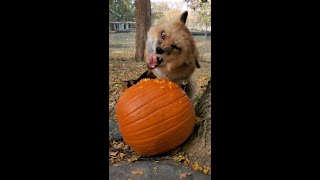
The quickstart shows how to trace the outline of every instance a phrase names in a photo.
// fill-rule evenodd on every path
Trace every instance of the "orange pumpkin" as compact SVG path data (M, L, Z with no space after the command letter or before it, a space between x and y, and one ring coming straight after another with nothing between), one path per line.
M166 79L143 79L138 83L131 87L125 90L118 100L116 108L116 115L121 133L125 142L137 153L144 156L152 156L167 152L175 148L184 142L192 133L195 123L195 117L196 119L194 108L190 100L183 90L176 84Z

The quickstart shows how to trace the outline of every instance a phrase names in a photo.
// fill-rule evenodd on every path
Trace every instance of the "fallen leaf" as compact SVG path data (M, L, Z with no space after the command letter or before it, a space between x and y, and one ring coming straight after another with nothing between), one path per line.
M196 126L199 126L201 124L202 120L198 117L197 116L195 122Z
M200 170L199 169L199 165L200 164L196 163L193 165L193 169L196 171Z
M127 145L126 145L124 146L124 150L126 150L130 147Z
M124 159L122 158L126 155L124 153L120 153L120 155L119 153L120 159Z
M111 152L110 155L112 156L116 156L118 152Z
M128 158L128 162L132 163L136 161L141 157L139 156L132 156L129 160Z
M186 178L187 174L186 176L186 173L181 173L179 177L181 179Z
M177 162L180 162L186 159L185 156L181 155L180 155L173 157L173 160Z
M205 166L203 166L203 170L202 171L204 174L208 174L210 170L210 168Z
M122 142L118 144L117 149L120 149L124 147L124 143Z
M117 143L114 139L112 143L113 145L117 144Z
M209 170L205 168L204 167L203 172L204 174L208 174Z
M131 174L138 175L142 175L144 173L142 171L138 170L134 171L131 171Z
M186 166L188 166L189 162L189 160L187 159L183 161L183 164Z

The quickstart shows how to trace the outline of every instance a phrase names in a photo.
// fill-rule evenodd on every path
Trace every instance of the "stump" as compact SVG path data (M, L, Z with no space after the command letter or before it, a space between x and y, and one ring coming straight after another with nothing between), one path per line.
M210 79L207 86L205 91L196 105L195 110L196 110L196 114L202 121L199 127L195 129L193 133L189 139L184 145L182 148L186 153L189 159L193 162L198 162L198 163L208 167L211 168L211 81Z

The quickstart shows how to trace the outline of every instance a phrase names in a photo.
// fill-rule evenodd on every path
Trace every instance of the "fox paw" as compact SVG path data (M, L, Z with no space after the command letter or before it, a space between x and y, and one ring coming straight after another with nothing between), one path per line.
M125 87L128 88L136 84L138 82L135 80L127 80L129 81L125 81L123 82Z

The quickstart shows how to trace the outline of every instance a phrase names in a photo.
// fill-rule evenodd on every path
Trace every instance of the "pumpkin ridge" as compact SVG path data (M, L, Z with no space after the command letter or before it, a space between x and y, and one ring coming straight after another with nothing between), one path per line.
M136 111L142 107L148 105L150 103L152 103L152 101L156 100L156 99L161 97L167 95L167 93L164 93L159 96L157 96L151 101L146 102L148 103L143 104L135 109L134 111L129 112L124 116L120 119L124 119L128 117L126 116L128 116ZM172 89L169 91L167 92L171 92L175 90L181 90L177 88L174 89ZM133 102L137 99L139 99L139 97L136 97L136 98L130 101L131 102ZM117 105L119 103L118 101Z
M187 140L192 132L194 127L190 128L192 126L187 126L188 128L184 131L178 135L172 137L169 141L165 140L163 141L159 141L155 143L150 144L150 146L149 147L144 145L142 148L141 145L134 143L136 142L131 142L135 147L132 149L136 152L146 154L147 151L149 155L150 153L150 151L154 151L158 152L155 154L166 152L171 149L173 149L177 147ZM185 123L183 120L180 124ZM174 128L173 126L171 129ZM150 140L149 141L150 143Z
M163 109L164 108L168 107L166 106L164 106L160 108L155 111L154 111L146 116L142 118L139 118L139 120L137 120L129 124L130 123L126 124L124 123L123 122L122 127L125 128L129 126L144 120L152 115L157 112ZM170 104L170 105L175 102L185 97L183 94L182 96L177 99L176 99L171 103ZM126 121L124 117L122 121L126 122L124 121ZM188 107L188 106L189 105L185 106ZM133 112L129 113L132 114L132 113ZM175 114L174 118L176 116Z
M156 143L156 145L151 145L153 146L149 147L144 146L143 148L139 148L135 147L135 150L140 151L150 151L148 152L155 150L159 151L160 148L162 152L163 151L167 151L169 149L173 149L177 147L187 140L190 137L188 136L183 136L186 134L180 134L180 136L178 135L173 136L170 140L170 142L181 142L176 144L179 144L174 146L172 144L168 144L168 142L164 142L164 141L160 143L161 142ZM191 130L185 131L186 133L191 134L193 129L193 127ZM163 145L169 145L164 147L166 148L161 148L165 146Z
M155 81L159 83L159 87L162 83L163 86L165 86L166 92L161 92L162 95L154 97L152 100L152 101L159 97L166 94L178 89L181 90L182 90L177 84L167 79L151 79L147 78L147 81L142 80L137 83L135 88L133 88L134 86L124 91L124 95L131 96L131 94L139 94L139 91L141 91L137 85L142 86L144 86L147 90L148 88L151 90L158 89L162 89L164 88L154 87L154 85L153 85ZM131 101L127 104L132 103L138 99L140 99L145 95L141 95L139 96L135 95L135 97L132 97ZM120 97L117 104L123 100L121 99L125 99L125 97L124 96L120 96ZM151 101L149 101L146 103L144 104L145 106L148 102L149 104ZM120 117L122 118L126 118L127 115L123 116L125 117ZM136 111L133 111L127 114L133 113ZM137 108L138 109L142 108L141 107L141 106Z
M135 110L132 111L127 113L124 117L121 117L121 122L122 120L123 124L122 126L126 126L128 125L127 123L129 122L125 123L127 118L131 116L130 115L134 113L138 110L142 108L144 106L149 106L147 105L155 101L159 98L164 96L168 94L166 93L162 94L161 96L157 96L156 98L151 101L150 101L145 104L143 104L135 109ZM180 89L173 89L170 91L168 92L179 91L183 91ZM180 95L182 96L178 98L181 99L181 97L183 97L186 95ZM157 111L161 109L162 108L164 107L162 107L157 110ZM137 122L138 121L134 121L133 123ZM174 102L177 100L175 99L173 102ZM155 110L154 112L156 112Z
M190 128L191 129L186 129L185 133L181 133L172 137L171 139L170 137L170 141L169 143L179 141L180 143L176 147L178 146L186 140L189 136L185 136L185 134L191 134L194 127L192 129ZM152 146L150 147L144 146L144 147L140 149L143 150L151 150L155 149L153 150L159 149L165 145L166 145L170 146L169 149L171 149L172 145L170 144L168 145L168 141L162 141L160 142L155 143L156 145L153 144L149 146ZM134 149L138 150L141 148L136 148ZM138 145L140 144L136 144L134 145ZM135 142L137 142L136 140Z
M184 119L185 120L181 121L174 126L170 128L166 129L166 130L159 134L156 135L159 136L162 134L163 134L168 131L174 128L176 128L176 126L178 126L182 123L188 120L188 118L184 118ZM147 140L155 138L156 137L151 137L149 138L143 138L145 139L134 141L136 140L130 140L131 143L133 143ZM189 112L189 109L185 109L185 111L188 110ZM124 134L122 135L126 135L128 134Z
M168 118L159 122L154 122L153 124L149 124L149 126L145 128L144 129L137 132L138 131L135 131L127 132L130 131L125 129L131 129L131 125L133 124L130 124L124 127L122 126L121 130L126 132L125 135L127 135L131 136L135 134L153 132L149 129L153 129L151 128L156 125L158 126L165 125L167 123L171 123L171 121L172 121L179 116L183 115L183 113L185 113L190 110L191 107L189 106L184 105L184 106L179 107L185 110L181 112L179 112ZM154 116L154 114L150 114L143 119L142 120L149 118L149 116ZM174 126L173 123L172 125Z

